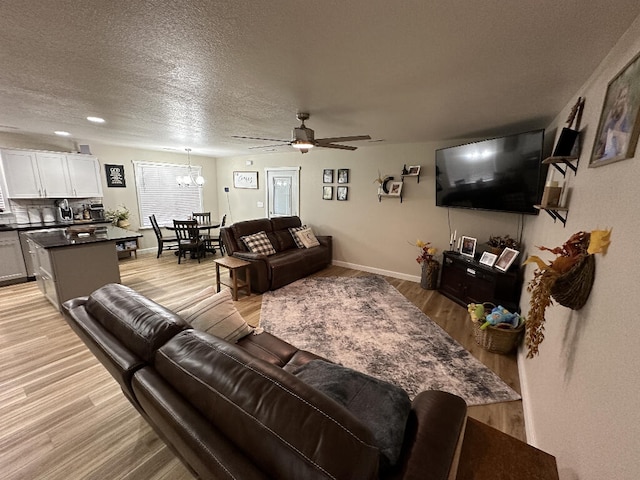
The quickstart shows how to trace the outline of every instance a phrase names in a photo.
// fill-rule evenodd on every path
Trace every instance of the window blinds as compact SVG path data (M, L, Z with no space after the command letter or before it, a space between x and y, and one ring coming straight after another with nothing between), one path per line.
M174 219L187 219L195 212L203 212L202 193L202 188L193 186L189 187L179 187L176 180L177 176L186 176L189 172L187 165L182 165L133 161L136 186L141 224L142 227L151 227L149 216L154 214L160 226L171 225ZM191 166L192 172L196 175L201 174L201 166Z

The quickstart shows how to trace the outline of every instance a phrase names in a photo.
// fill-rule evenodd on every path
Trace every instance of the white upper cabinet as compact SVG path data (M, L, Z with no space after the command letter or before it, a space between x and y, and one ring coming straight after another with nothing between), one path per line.
M100 177L98 160L94 156L47 152L15 150L1 150L2 162L7 190L6 198L77 198L102 197L103 193Z
M75 197L102 197L103 193L98 160L94 157L86 155L67 155L67 162L70 175L71 183Z

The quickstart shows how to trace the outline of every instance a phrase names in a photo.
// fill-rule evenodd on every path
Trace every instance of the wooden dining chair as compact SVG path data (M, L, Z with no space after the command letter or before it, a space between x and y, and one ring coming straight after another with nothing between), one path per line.
M149 216L149 218L153 229L156 236L158 245L157 258L159 258L162 253L165 246L169 250L178 248L178 241L177 237L173 236L167 237L163 235L161 230L158 224L155 214Z
M221 223L220 221L220 226L217 230L217 235L210 235L210 240L212 244L217 246L220 251L221 256L225 256L225 250L223 242L221 241L219 228L225 227L226 223L226 219L227 215L225 214L222 218Z
M205 253L208 252L215 253L215 248L213 244L211 236L211 229L204 230L200 229L200 237L204 243ZM192 219L197 221L198 225L204 225L211 224L211 212L192 212Z
M182 256L186 257L186 252L190 252L191 256L197 258L199 264L204 252L204 243L200 237L197 221L193 220L173 220L174 228L178 241L178 262L180 265Z

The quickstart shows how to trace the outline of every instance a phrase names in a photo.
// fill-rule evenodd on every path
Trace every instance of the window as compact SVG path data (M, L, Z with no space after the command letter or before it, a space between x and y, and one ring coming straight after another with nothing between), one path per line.
M0 188L0 212L4 212L7 210L5 202L3 195L1 185Z
M183 176L189 173L187 165L179 165L163 163L155 163L134 161L134 170L140 217L142 227L151 227L149 216L155 214L160 226L172 224L173 219L186 219L191 216L194 211L203 211L202 188L196 187L179 187L176 180L176 176ZM192 172L197 175L201 174L201 166L191 166Z

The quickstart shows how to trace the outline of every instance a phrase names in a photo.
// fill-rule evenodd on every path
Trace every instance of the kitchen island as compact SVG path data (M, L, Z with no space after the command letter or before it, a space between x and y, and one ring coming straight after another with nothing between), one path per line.
M27 237L36 275L36 280L40 289L49 301L58 309L63 302L76 297L88 295L98 288L108 283L120 283L120 276L116 243L135 239L143 235L113 226L98 227L91 234L74 232L73 228L27 233Z

